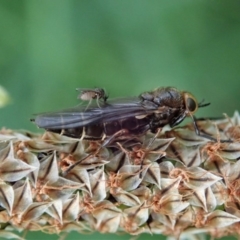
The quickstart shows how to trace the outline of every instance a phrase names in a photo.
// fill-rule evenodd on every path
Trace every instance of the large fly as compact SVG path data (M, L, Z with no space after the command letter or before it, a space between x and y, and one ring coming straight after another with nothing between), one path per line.
M188 92L178 90L172 87L162 87L151 91L142 93L138 97L115 99L101 102L99 107L98 105L87 107L81 106L56 112L45 113L37 115L35 119L32 119L39 128L43 128L49 131L65 135L74 138L90 140L103 140L107 143L108 140L115 141L121 139L126 139L144 134L148 131L155 133L161 128L168 124L173 127L179 124L187 117L191 117L194 125L196 134L214 140L211 136L207 136L199 132L194 116L199 107L203 107L209 105L209 103L198 103L194 96Z

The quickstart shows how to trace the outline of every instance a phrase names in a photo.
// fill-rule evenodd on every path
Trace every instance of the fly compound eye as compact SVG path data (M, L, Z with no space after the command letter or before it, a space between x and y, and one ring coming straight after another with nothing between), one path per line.
M185 99L186 108L189 112L190 113L192 114L196 112L198 108L198 104L196 100L191 94L187 93L186 92L184 97Z
M187 108L188 108L190 112L194 112L196 110L197 106L196 101L192 98L188 97L190 98L187 98Z

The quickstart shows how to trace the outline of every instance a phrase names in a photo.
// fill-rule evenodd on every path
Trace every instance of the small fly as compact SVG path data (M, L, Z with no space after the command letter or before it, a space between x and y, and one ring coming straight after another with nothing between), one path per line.
M95 89L87 88L77 88L76 90L80 92L78 96L78 99L80 99L84 101L89 101L89 102L86 108L87 109L91 103L93 99L96 99L97 104L100 109L99 100L102 99L103 99L104 102L106 102L108 98L108 96L105 91L104 89L100 88L93 88Z
M203 135L198 129L194 115L198 108L208 106L209 104L198 103L194 96L188 92L178 90L172 87L162 87L151 91L142 93L138 97L114 99L108 100L104 90L99 88L93 89L80 89L81 93L78 97L83 100L100 99L104 99L104 103L100 108L98 104L92 105L87 109L83 106L79 106L61 111L39 114L32 120L39 128L43 128L49 131L65 135L70 137L89 140L104 140L106 145L110 142L114 142L117 140L132 138L144 134L148 131L155 133L161 128L168 124L173 127L181 123L187 117L191 117L194 125L196 134L214 140L211 136Z

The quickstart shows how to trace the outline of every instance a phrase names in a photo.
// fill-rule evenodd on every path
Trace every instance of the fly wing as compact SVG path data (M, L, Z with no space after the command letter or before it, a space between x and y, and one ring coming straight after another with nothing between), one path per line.
M138 117L148 115L154 112L157 106L147 103L136 96L135 98L114 99L101 104L101 108L97 105L96 105L86 110L86 106L81 106L56 112L45 113L37 115L34 121L38 127L48 129L64 129L80 127L93 124L97 122L101 123L104 122L108 122L122 119L130 117Z

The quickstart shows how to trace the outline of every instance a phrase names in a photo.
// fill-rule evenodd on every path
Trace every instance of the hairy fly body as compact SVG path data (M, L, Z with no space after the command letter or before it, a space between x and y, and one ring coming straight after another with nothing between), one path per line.
M124 139L133 136L137 136L145 133L148 131L154 132L168 124L173 127L180 123L187 117L192 117L197 134L200 135L193 115L199 107L207 106L207 104L198 103L191 93L178 90L172 87L162 87L149 92L144 92L137 97L114 99L102 102L100 107L95 104L95 106L90 106L87 110L84 106L80 106L62 111L39 114L33 120L39 128L43 128L49 131L65 135L71 137L92 140L102 140L111 138L113 136L117 139Z

